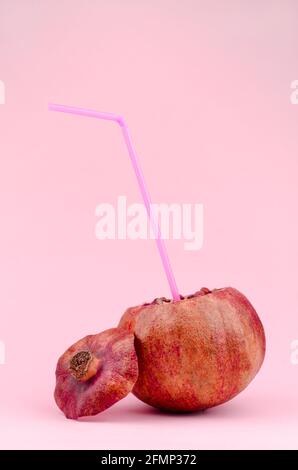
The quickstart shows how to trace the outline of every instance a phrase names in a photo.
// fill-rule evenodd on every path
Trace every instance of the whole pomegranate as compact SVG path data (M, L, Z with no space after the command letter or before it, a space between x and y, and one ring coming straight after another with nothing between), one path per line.
M192 411L204 409L226 402L243 390L255 376L262 364L265 352L265 338L263 326L255 310L246 297L234 288L228 287L211 291L205 287L195 294L173 302L164 298L136 307L129 308L121 318L118 326L134 333L139 372L138 378L132 390L135 395L144 402L157 408L174 411Z

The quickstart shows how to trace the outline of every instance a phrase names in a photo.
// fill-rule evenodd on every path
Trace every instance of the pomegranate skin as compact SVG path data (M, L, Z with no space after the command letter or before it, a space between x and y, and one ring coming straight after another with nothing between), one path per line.
M137 357L134 346L134 335L127 331L116 328L112 328L97 334L87 336L73 344L58 360L56 371L56 385L54 395L57 404L67 418L76 419L83 416L89 416L97 414L108 408L126 396L132 389L137 379L138 373Z
M143 304L145 305L141 305L128 308L124 313L121 318L118 325L119 328L123 328L128 331L134 333L135 329L136 322L139 316L140 312L148 307L149 305L151 306L154 304Z
M124 314L120 321L119 326L135 333L135 346L138 358L139 374L138 378L132 392L141 400L150 405L164 410L186 412L201 410L221 404L231 399L243 390L255 376L263 363L265 352L265 338L263 326L255 310L246 297L234 288L229 287L210 291L205 288L188 298L173 302L154 303L129 309Z

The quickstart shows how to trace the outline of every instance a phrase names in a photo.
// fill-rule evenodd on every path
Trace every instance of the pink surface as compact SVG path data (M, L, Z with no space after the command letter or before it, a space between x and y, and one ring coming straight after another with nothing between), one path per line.
M290 103L290 83L297 78L297 3L292 0L263 2L240 1L110 1L84 2L73 0L59 2L2 0L0 6L0 79L6 83L6 104L0 106L0 286L0 338L6 345L6 362L0 366L0 448L9 448L292 448L297 448L298 396L298 367L290 363L290 342L298 338L297 251L298 144L297 135L298 107ZM260 314L267 335L267 355L261 371L248 389L230 403L202 414L177 416L160 414L131 397L89 422L66 421L52 399L56 358L76 339L115 325L126 307L170 293L153 241L98 241L94 236L96 205L103 202L116 203L118 195L126 195L129 203L141 201L119 129L107 123L48 113L48 101L69 103L119 113L127 119L154 202L204 203L204 245L200 251L184 251L182 239L166 242L181 294L188 294L204 286L211 288L232 285L245 293Z

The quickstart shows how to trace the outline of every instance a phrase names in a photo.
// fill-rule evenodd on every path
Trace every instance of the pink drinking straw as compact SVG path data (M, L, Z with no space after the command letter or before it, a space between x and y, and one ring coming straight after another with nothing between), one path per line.
M164 241L161 237L161 233L159 225L154 216L151 210L151 199L139 164L137 155L134 149L127 126L124 120L121 116L110 113L102 112L81 108L64 105L54 104L49 104L49 110L73 114L107 120L115 121L120 126L130 158L139 186L146 209L148 217L154 233L157 246L174 301L175 300L179 300L180 297L177 286L166 249Z

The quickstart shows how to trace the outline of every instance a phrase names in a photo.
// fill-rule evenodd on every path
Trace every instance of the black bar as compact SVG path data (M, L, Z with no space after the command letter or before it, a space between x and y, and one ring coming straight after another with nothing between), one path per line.
M179 465L180 467L191 466L192 468L199 467L203 468L211 463L221 464L246 463L272 463L284 465L287 462L298 463L298 454L296 450L290 451L280 450L272 451L246 450L242 451L222 450L207 451L203 450L113 450L94 450L90 451L82 450L65 451L57 450L36 450L2 450L0 453L0 464L5 463L13 463L24 466L27 463L40 465L63 464L71 464L82 465L84 469L89 464L93 464L105 469L109 465L120 466L126 468L140 468L146 465L150 468L150 466L169 466Z

